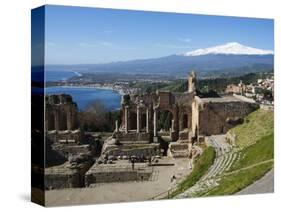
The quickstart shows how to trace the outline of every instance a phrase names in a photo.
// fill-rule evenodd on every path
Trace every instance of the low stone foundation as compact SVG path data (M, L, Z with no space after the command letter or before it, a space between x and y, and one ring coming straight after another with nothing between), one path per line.
M61 168L51 167L53 168L49 168L45 169L45 188L48 190L56 189L71 188L81 187L80 178L79 171L66 168Z
M137 181L145 181L149 180L152 175L153 171L153 167L149 167L144 164L135 164L135 166L134 171L132 168L130 164L126 166L119 166L115 164L96 164L86 173L85 180L85 185L88 186L95 183L105 183L116 182Z
M190 140L190 131L186 129L184 130L179 132L179 140Z
M146 143L150 143L152 139L150 133L142 132L138 133L135 131L129 131L128 133L120 132L116 133L116 132L112 135L119 141L117 142L124 143L132 143L137 142Z
M50 139L51 142L56 143L66 144L71 145L75 145L80 144L83 139L83 132L77 129L78 130L62 130L58 131L58 130L47 131L47 138Z
M189 151L191 148L191 143L187 143L173 142L174 143L170 143L169 146L168 152L168 156L176 158L184 157L188 157L189 153Z
M76 188L80 187L84 187L85 181L84 182L85 173L88 171L92 164L91 162L75 165L77 164L72 164L68 162L67 162L63 164L62 165L45 168L45 188L49 190L52 189Z
M132 144L120 145L108 144L104 144L102 151L103 156L104 155L113 156L119 157L117 156L126 156L128 157L133 156L140 157L142 156L149 157L157 155L159 155L160 151L160 144L158 143L153 143L149 144Z

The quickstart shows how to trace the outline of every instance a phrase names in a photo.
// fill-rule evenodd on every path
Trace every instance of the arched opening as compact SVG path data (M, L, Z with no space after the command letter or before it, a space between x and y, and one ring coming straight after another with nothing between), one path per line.
M158 115L158 121L157 125L158 131L170 131L170 129L172 126L173 115L172 112L171 112L167 110L163 110L165 111L160 111Z
M140 127L142 131L145 131L146 129L146 114L145 113L141 115L141 120Z
M48 130L54 130L55 129L54 122L55 122L54 118L54 114L53 113L49 113L47 118L47 122L48 126L47 124Z
M137 114L133 112L130 113L129 124L130 122L129 128L130 130L134 130L137 129Z
M183 129L189 128L188 127L188 115L186 114L184 114L182 119L182 123Z
M65 112L62 112L60 118L60 128L59 126L60 130L66 130L67 128L67 116Z

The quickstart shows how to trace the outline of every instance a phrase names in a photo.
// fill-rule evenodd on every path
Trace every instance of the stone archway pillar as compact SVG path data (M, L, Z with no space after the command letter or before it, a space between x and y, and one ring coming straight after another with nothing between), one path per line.
M137 106L137 133L140 133L140 108L141 107Z
M115 122L115 132L119 133L117 132L119 132L118 121L117 119Z
M125 133L128 133L128 106L125 106Z
M174 120L173 118L171 125L171 131L174 132L175 131L174 126Z
M146 112L146 133L149 133L149 110L147 107Z
M157 109L155 107L154 111L153 118L154 134L154 137L157 137Z

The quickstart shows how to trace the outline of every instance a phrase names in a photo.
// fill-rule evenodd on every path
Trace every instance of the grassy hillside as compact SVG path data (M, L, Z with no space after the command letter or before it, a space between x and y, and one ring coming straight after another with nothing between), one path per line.
M262 164L258 166L247 169L246 170L242 170L239 172L223 177L221 181L219 186L208 192L205 196L206 196L229 195L234 194L246 187L250 185L263 176L269 171L271 170L273 166L273 162L269 162L269 163Z
M245 119L245 123L236 127L231 130L231 132L236 134L237 138L237 144L240 148L240 153L241 157L232 164L231 169L224 173L218 186L214 188L204 195L206 196L219 195L228 195L233 194L241 190L254 182L264 176L267 172L273 168L274 164L274 146L273 111L258 110L252 113Z
M256 83L258 79L265 78L272 75L272 71L267 71L269 72L257 73L251 73L236 77L223 77L204 79L198 79L198 90L202 93L213 91L220 93L224 92L228 84L238 84L242 80L244 84ZM185 92L187 89L187 81L185 80L177 80L161 87L161 90L176 92Z
M270 134L270 135L263 137L254 144L246 148L241 151L242 158L234 163L230 170L229 169L230 172L236 170L251 166L251 165L260 163L274 158L274 134Z
M274 111L258 109L260 110L255 111L245 118L243 125L239 125L229 131L231 133L236 135L236 145L241 148L244 148L250 145L255 143L260 139L265 136L271 135L273 133L274 129L274 116L273 112Z

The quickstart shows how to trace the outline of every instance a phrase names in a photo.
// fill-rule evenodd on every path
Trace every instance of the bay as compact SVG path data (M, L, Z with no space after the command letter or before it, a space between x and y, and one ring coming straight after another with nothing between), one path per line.
M96 103L100 103L105 106L106 109L111 110L115 110L120 108L121 96L118 92L112 90L87 87L62 86L51 86L53 87L48 87L45 89L45 93L48 94L67 94L71 95L73 99L77 104L79 110L85 110L88 106Z

